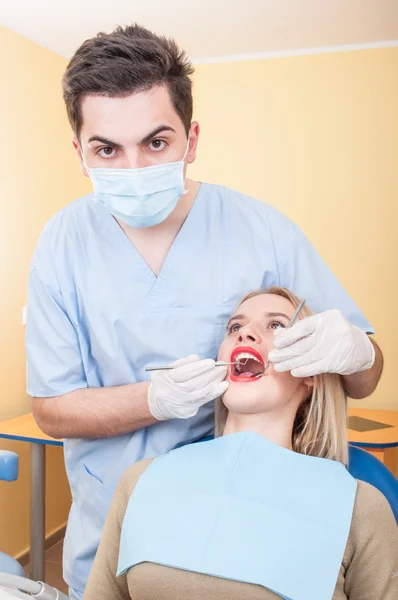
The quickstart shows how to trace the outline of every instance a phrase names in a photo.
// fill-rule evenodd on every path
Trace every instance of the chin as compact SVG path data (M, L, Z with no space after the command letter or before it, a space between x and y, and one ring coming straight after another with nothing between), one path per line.
M242 390L236 391L230 388L229 388L222 398L223 403L228 410L229 411L238 414L251 414L262 413L275 407L270 404L272 403L266 401L264 394L256 396L246 393Z

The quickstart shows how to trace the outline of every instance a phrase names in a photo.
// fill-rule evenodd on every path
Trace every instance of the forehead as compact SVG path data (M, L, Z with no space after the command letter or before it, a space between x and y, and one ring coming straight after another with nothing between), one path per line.
M238 313L242 313L249 317L254 318L261 316L266 312L280 312L285 314L289 317L293 316L295 309L289 300L283 297L273 294L262 294L251 298L242 303L235 312Z
M147 91L138 92L122 98L114 98L96 95L88 95L83 98L81 107L83 122L81 130L81 135L84 140L93 135L97 135L120 142L127 137L133 137L136 142L143 138L160 125L168 125L174 128L177 132L184 131L183 125L173 106L168 89L164 86L160 86Z

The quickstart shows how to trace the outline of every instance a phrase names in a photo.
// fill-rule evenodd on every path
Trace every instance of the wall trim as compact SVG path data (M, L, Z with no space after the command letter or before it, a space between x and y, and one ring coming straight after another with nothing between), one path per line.
M223 56L205 57L199 57L190 59L193 64L205 64L246 61L288 57L339 52L385 48L398 47L398 40L388 40L386 41L380 41L368 42L357 44L336 45L301 49L296 49L240 54ZM35 36L33 36L22 28L15 29L3 16L0 20L0 24L20 36L70 61L71 55L50 44L45 44Z
M45 551L48 550L59 542L64 539L66 530L66 523L59 528L54 530L46 537L44 545ZM18 562L24 567L30 563L30 548L27 549L15 557Z
M299 56L322 54L341 52L385 48L398 47L398 40L388 40L390 41L371 42L367 43L342 45L319 47L304 49L286 50L246 54L240 54L234 55L192 59L191 62L194 64L207 64L248 61L270 59Z

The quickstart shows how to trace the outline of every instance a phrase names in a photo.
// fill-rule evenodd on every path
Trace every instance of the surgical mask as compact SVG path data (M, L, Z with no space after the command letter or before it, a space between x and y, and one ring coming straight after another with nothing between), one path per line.
M96 200L104 204L112 215L133 228L144 228L154 226L164 221L172 212L176 206L181 195L186 194L184 174L184 163L189 147L189 138L186 150L181 161L134 169L92 168L85 166L90 176L93 186Z

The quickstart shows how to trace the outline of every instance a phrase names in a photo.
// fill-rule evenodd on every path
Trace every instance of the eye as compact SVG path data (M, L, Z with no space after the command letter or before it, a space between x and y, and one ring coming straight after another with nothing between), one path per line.
M284 328L286 327L285 324L280 321L274 320L269 324L268 328L275 329Z
M109 146L107 147L103 147L96 153L99 154L101 157L106 158L110 158L114 156L115 149Z
M168 144L164 140L158 139L153 139L149 144L150 151L151 150L155 152L159 152L165 149L165 148Z
M228 334L234 333L238 331L241 327L242 326L238 323L236 323L232 325L228 328Z

